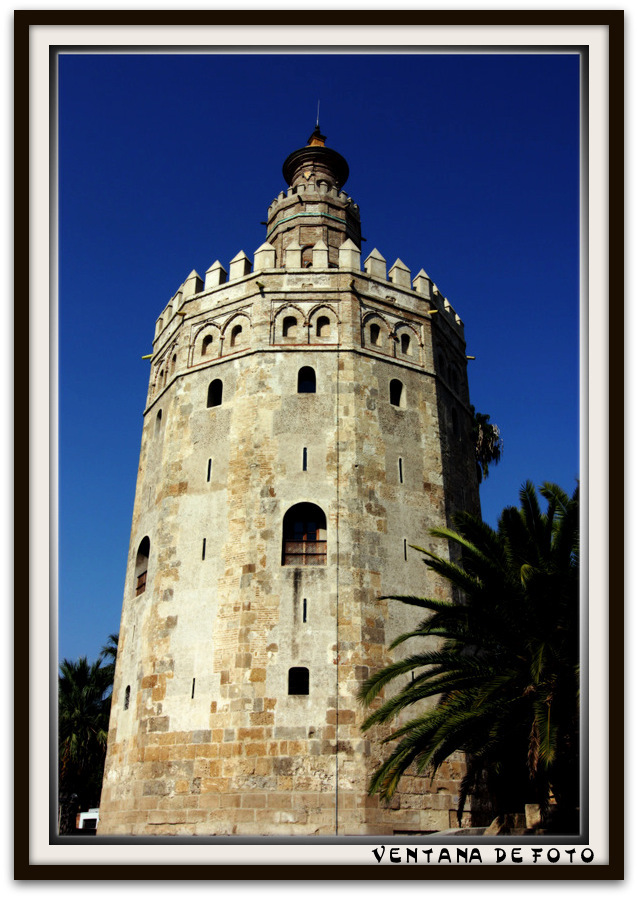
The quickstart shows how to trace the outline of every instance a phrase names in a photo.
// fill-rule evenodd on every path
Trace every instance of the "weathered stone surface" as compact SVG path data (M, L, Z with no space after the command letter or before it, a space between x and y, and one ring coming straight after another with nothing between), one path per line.
M253 275L243 253L233 259L229 282L219 262L207 272L205 289L184 298L182 315L163 316L157 328L143 429L100 818L100 834L334 834L336 818L340 835L430 831L456 825L456 798L464 767L461 756L444 764L433 785L427 777L406 776L390 808L367 796L367 781L386 751L379 732L360 734L363 713L355 695L366 676L411 648L403 646L390 656L386 646L420 619L417 609L377 600L381 594L408 593L449 597L449 587L425 568L411 543L445 553L447 547L428 536L430 527L449 525L457 509L479 510L462 328L440 295L430 300L440 311L430 317L423 271L417 277L420 293L410 290L407 269L394 266L394 283L385 279L385 260L375 251L374 275L359 272L358 213L348 197L329 186L320 192L311 178L303 191L281 195L269 208L269 245L260 247ZM283 515L297 503L313 503L325 516L325 564L283 565ZM289 694L289 669L308 669L309 694ZM299 371L306 366L315 371L316 392L298 392ZM323 229L321 210L339 219ZM296 265L282 268L287 246ZM146 537L150 543L147 562L139 553ZM401 400L396 400L394 381L401 382ZM322 269L304 268L315 259Z

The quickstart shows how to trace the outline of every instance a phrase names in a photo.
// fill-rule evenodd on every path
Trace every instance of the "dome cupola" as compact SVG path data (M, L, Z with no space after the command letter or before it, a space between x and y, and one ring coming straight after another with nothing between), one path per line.
M325 146L326 137L322 134L318 124L309 138L306 146L292 152L286 159L283 165L282 171L287 184L294 187L301 183L313 181L318 184L323 180L331 187L341 189L347 180L349 173L348 163L343 156L334 150Z

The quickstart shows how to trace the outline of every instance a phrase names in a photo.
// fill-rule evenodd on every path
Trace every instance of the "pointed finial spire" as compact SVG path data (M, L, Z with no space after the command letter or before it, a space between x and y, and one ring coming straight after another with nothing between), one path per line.
M315 128L313 132L308 139L307 146L325 146L326 137L322 134L320 130L318 118L317 119L317 123Z

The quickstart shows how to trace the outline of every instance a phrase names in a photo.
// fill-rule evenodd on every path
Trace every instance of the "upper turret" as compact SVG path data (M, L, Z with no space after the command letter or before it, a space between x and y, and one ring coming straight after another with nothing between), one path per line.
M361 244L361 227L358 207L342 189L349 175L348 164L343 156L325 145L326 139L318 125L309 137L307 145L291 153L284 162L282 171L289 188L286 192L282 191L268 208L267 241L275 247L277 268L284 265L284 253L289 246L296 245L301 249L301 267L311 267L313 263L313 247L322 240L328 251L327 267L337 267L340 246L349 238L359 249Z
M286 159L283 165L282 171L287 184L294 187L301 183L319 182L324 179L331 187L341 189L347 180L349 173L349 168L347 162L343 156L334 150L325 146L326 137L321 132L318 125L310 136L306 146L291 153Z

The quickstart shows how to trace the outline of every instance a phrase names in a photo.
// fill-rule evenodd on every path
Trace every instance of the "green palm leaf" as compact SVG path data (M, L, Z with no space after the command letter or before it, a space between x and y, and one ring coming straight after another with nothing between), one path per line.
M539 492L548 505L543 512L534 486L528 481L520 490L520 507L505 508L495 530L466 512L455 518L456 530L436 528L431 537L446 540L461 550L458 562L416 545L427 567L460 589L463 599L459 604L437 599L393 595L383 599L422 608L427 614L417 626L395 638L390 648L394 650L415 639L439 638L436 648L411 654L373 673L359 690L360 701L369 706L387 686L395 689L362 723L366 732L400 718L402 722L381 741L394 747L370 779L369 792L390 800L409 767L435 776L442 763L455 752L465 751L468 766L459 791L459 816L467 799L487 783L494 810L521 810L521 804L532 798L548 809L550 798L574 806L578 797L578 592L579 522L578 489L571 498L555 484L544 483ZM414 713L408 721L402 719L409 709Z

